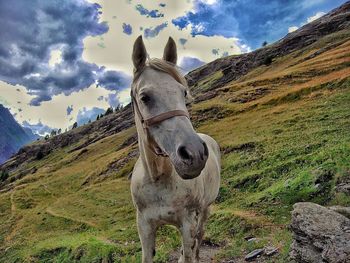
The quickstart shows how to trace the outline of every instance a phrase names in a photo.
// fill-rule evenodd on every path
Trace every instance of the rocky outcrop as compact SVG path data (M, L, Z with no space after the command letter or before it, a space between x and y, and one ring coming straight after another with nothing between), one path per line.
M335 211L313 203L298 203L294 205L294 209L292 215L291 229L293 232L293 241L290 252L290 258L299 263L320 263L324 262L331 263L343 263L350 262L350 220L346 217Z

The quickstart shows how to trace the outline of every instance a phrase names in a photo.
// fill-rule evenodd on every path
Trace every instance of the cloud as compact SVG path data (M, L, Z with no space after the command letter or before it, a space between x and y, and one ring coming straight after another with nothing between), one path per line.
M128 35L131 35L132 33L132 26L129 24L123 23L122 28L123 28L123 32Z
M291 33L297 30L299 28L296 26L292 26L288 28L288 33Z
M217 0L201 0L199 1L208 5L213 5L217 3L219 1Z
M146 9L143 5L139 4L137 5L135 6L137 7L135 7L138 12L142 15L149 17L154 18L164 17L164 14L160 13L159 10L155 9L156 10L150 10ZM161 3L160 6L162 6Z
M271 43L277 40L285 35L287 30L290 25L298 25L307 19L309 23L325 13L320 12L310 17L315 11L316 6L322 10L329 10L341 4L344 0L325 1L319 0L314 4L308 4L308 2L315 2L307 0L295 1L287 1L275 0L260 2L262 1L242 1L222 0L218 1L214 0L194 0L192 10L188 10L185 14L172 19L172 23L181 30L190 29L192 36L204 35L209 37L219 35L227 38L232 37L238 38L245 44L255 49L261 46L264 41Z
M183 47L185 45L188 40L184 38L180 38L179 41L179 42Z
M152 38L156 37L159 33L161 31L165 28L167 27L168 23L166 22L164 23L163 23L154 27L153 29L153 27L147 28L144 30L144 34L145 38Z
M147 36L149 38L143 37L147 50L151 57L162 57L165 44L169 36L172 36L178 45L179 62L182 57L195 57L205 62L209 62L218 57L211 53L212 48L220 48L220 55L226 51L231 55L242 53L244 43L240 42L238 38L232 37L226 37L218 35L212 36L198 35L192 37L190 27L181 30L172 23L171 20L181 16L193 8L193 1L167 1L164 8L159 7L159 2L155 1L147 0L142 2L146 8L154 10L159 9L165 15L156 19L151 19L139 14L134 5L122 4L112 1L100 1L102 8L101 20L107 21L110 26L109 31L104 36L104 41L106 48L97 50L96 45L101 42L99 36L93 37L86 37L84 40L84 48L83 58L87 61L107 66L109 70L123 71L131 75L133 70L131 58L133 40L139 35ZM120 28L124 22L131 25L133 30L132 38L124 33ZM162 23L164 28L158 32L153 30ZM116 21L111 17L118 16L119 25L115 25ZM166 28L164 23L167 23Z
M69 116L73 110L73 105L71 105L67 107L67 116Z
M120 104L121 105L125 106L126 105L129 103L130 103L130 90L128 89L124 89L126 90L123 90L117 93L117 97Z
M316 14L312 16L307 18L307 23L309 23L315 20L316 20L326 14L325 12L317 12Z
M211 53L217 56L218 54L219 56L219 49L217 48L213 49L212 50L211 52L213 52Z
M45 125L40 121L37 123L32 124L26 121L23 121L22 124L23 127L31 129L34 134L37 134L41 136L45 136L45 135L50 133L50 132L54 129L50 127L46 125Z
M183 16L181 16L172 20L172 23L180 29L183 29L190 26L192 36L200 35L211 36L217 35L221 35L225 37L233 37L237 36L238 26L237 20L235 16L234 7L236 6L236 2L228 1L222 1L221 6L214 5L212 1L202 1L194 0L194 9L188 12ZM232 15L228 15L229 11Z
M89 109L85 107L83 109L79 110L76 120L79 126L88 123L89 121L93 121L96 120L98 114L105 113L105 110L101 108L95 107Z
M122 90L129 87L131 83L131 79L132 80L130 76L122 72L114 71L103 71L97 81L98 85L108 90L113 90L115 91Z
M300 26L302 26L306 24L314 21L326 14L325 12L317 12L315 15L308 17L306 21L303 21L301 24L300 22ZM288 33L290 33L295 31L299 28L296 26L292 26L288 28Z
M225 51L222 53L222 57L225 57L229 55L227 51Z
M76 91L83 90L99 81L99 77L104 78L103 76L112 74L104 68L92 63L88 63L81 58L84 49L83 40L86 36L98 36L107 32L109 28L105 22L99 22L100 10L100 5L86 2L65 0L59 1L44 1L34 0L29 2L25 0L18 0L15 4L5 1L0 1L0 24L5 30L0 30L1 45L0 50L0 79L12 85L22 85L27 89L27 93L33 97L29 104L33 106L39 106L44 101L50 101L54 95L63 94L68 95ZM126 24L126 32L131 30ZM124 82L124 75L123 79L119 82Z
M110 106L111 107L116 108L120 103L118 98L118 94L116 93L110 93L112 94L108 94L108 96L106 98L107 101Z
M197 68L206 63L202 61L197 58L193 57L185 57L181 59L180 64L179 66L184 73L186 73L192 71L192 70Z
M27 90L22 86L12 86L6 83L0 81L0 102L9 107L12 114L17 113L19 108L23 109L23 111L17 114L15 118L20 123L27 121L32 124L35 124L39 122L51 128L62 128L63 130L67 127L71 126L76 119L78 114L78 110L84 107L91 109L91 108L96 107L106 109L110 106L104 99L112 92L104 88L93 85L86 89L80 91L74 92L68 96L64 95L65 94L54 95L51 100L42 102L40 106L34 107L29 104L33 97L25 92ZM125 89L126 92L123 90L115 92L119 94L126 94L130 93L129 89ZM72 106L74 110L67 117L67 108ZM102 100L98 100L99 96L103 98ZM21 104L16 103L20 100ZM16 91L18 88L20 92Z

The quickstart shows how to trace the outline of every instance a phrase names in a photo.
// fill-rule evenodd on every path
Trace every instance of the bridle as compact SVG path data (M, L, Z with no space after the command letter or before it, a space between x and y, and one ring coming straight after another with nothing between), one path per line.
M190 119L190 118L189 114L185 111L181 110L173 110L161 113L157 115L145 119L142 114L135 96L133 87L132 85L130 94L131 98L131 105L134 111L134 114L137 115L141 122L141 124L145 133L147 137L150 148L156 155L164 157L168 157L168 155L164 152L162 150L155 141L149 133L149 127L150 127L171 118L179 116L184 116Z

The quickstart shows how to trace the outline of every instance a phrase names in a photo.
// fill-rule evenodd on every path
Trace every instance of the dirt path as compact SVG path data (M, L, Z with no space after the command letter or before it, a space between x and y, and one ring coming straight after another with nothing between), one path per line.
M95 223L84 220L78 219L71 217L63 215L60 214L52 210L50 209L52 208L48 208L47 207L46 212L52 216L56 217L61 218L72 221L85 224L92 227L96 228L98 226Z
M216 254L220 249L220 247L216 246L214 246L202 245L200 249L200 259L199 263L216 263L213 258L214 258ZM170 259L168 262L169 263L177 263L180 256L180 250L176 251L175 251L171 254Z

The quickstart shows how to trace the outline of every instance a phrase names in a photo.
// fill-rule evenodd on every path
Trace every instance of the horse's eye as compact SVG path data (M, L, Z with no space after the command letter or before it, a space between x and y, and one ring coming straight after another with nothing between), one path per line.
M145 95L141 95L140 100L144 103L148 103L150 100L150 96L143 94Z

